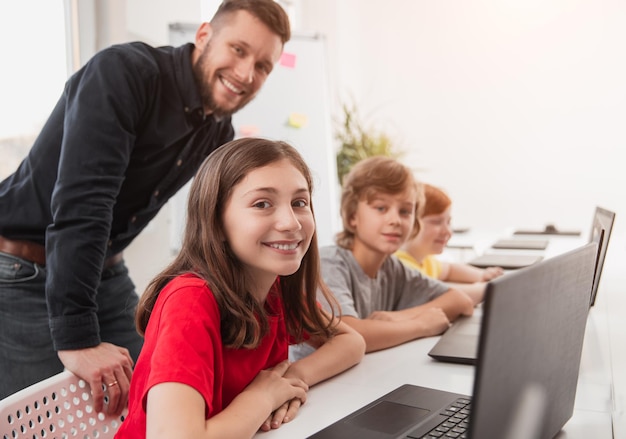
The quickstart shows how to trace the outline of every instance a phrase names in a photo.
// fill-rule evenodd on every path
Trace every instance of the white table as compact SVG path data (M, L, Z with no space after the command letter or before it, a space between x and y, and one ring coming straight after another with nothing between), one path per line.
M626 334L626 296L623 291L626 278L626 246L621 238L613 237L607 257L596 304L590 311L583 350L574 414L557 437L561 439L589 439L626 438L626 355L623 351ZM437 341L437 336L415 341L382 351L367 354L357 366L310 389L307 402L300 410L296 418L278 429L266 433L260 432L254 438L279 439L293 439L304 438L358 409L386 393L405 383L471 395L473 388L474 366L436 362L426 354ZM552 239L544 257L549 257L575 247L583 242L585 238L558 237Z

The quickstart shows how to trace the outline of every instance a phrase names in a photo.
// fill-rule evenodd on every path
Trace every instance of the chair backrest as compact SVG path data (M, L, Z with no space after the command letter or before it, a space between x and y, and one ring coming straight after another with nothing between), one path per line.
M64 371L18 392L0 401L0 439L28 438L32 439L45 438L78 438L83 439L96 438L100 439L113 437L123 421L127 411L120 416L110 416L104 413L95 413L91 392L88 384L69 371Z

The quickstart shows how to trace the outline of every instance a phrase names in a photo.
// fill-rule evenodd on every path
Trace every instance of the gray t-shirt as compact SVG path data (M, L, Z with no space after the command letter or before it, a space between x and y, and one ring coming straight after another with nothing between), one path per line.
M365 318L375 311L391 311L400 310L420 305L432 300L447 291L449 287L440 281L427 277L419 271L407 267L394 256L387 257L374 279L368 277L354 257L351 251L337 246L328 246L320 249L322 275L327 285L338 301L343 315ZM326 307L328 307L322 296L318 296L318 300Z
M337 300L341 309L342 315L365 318L375 311L393 311L405 309L423 304L441 295L449 289L447 285L437 280L427 277L419 271L407 267L393 255L387 258L374 279L367 276L350 251L337 246L327 246L320 249L322 277ZM305 343L291 346L289 354L291 361L295 361L308 355L315 350L309 345ZM322 294L318 294L318 300L327 311L329 306Z

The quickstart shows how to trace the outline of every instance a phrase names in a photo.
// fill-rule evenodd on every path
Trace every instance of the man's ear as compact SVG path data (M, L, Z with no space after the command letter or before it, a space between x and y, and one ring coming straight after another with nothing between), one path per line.
M209 22L203 22L199 27L196 32L195 39L195 43L196 47L203 50L207 43L211 38L213 34L213 28Z

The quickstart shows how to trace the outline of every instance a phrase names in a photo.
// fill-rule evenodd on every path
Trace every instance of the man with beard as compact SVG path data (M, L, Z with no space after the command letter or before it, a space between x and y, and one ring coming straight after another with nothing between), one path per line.
M205 157L234 136L230 115L246 105L255 96L280 57L285 42L290 39L290 25L284 10L272 0L224 0L209 24L204 22L197 30L195 42L178 47L153 47L137 42L112 46L98 53L67 81L61 97L26 158L12 175L0 183L0 371L0 398L62 371L64 367L85 380L91 387L98 410L102 410L104 397L108 397L107 412L118 415L126 405L133 365L143 343L134 326L134 313L138 298L122 257L122 252L167 202L195 173Z

